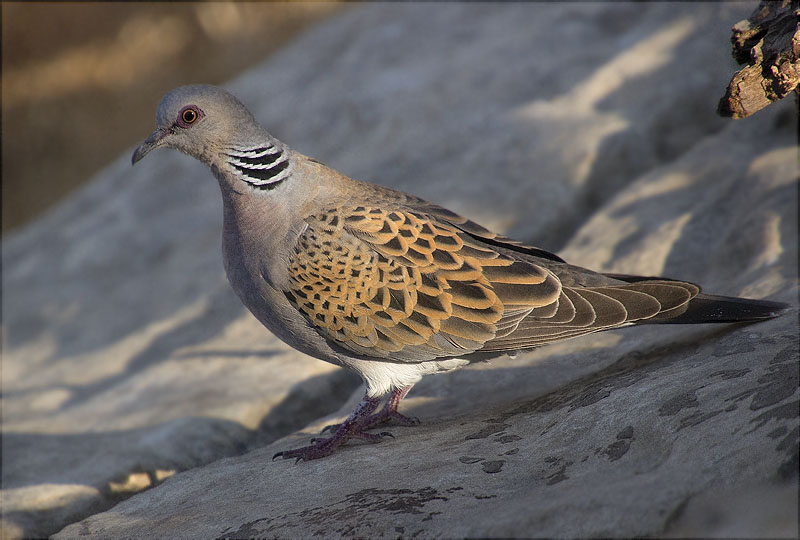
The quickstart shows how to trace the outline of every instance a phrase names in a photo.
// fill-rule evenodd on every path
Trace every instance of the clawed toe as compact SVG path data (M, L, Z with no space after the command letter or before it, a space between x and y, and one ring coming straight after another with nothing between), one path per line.
M394 438L394 436L389 432L383 432L376 434L364 432L353 433L353 438L358 438L366 441L373 442L379 442L387 437Z
M373 443L381 442L385 438L394 438L393 434L386 431L375 434L362 431L348 432L344 429L343 432L338 432L329 438L324 438L316 437L311 439L311 445L309 446L278 452L272 458L273 461L280 457L284 459L289 459L296 458L296 463L320 458L331 454L335 448L341 445L350 439L361 439Z
M279 457L286 459L296 458L295 464L301 461L305 461L322 458L332 453L337 444L331 444L331 439L317 439L317 442L309 446L278 452L272 458L273 461Z
M406 416L401 414L396 411L384 410L367 417L363 422L362 429L367 430L375 427L381 424L387 423L400 426L413 426L421 424L420 418ZM320 436L329 433L335 433L343 424L331 424L326 426L320 431Z
M410 426L419 425L421 422L418 417L411 417L403 415L395 411L395 412L389 414L387 420L392 422L398 425L405 426Z
M340 428L341 424L332 424L325 426L320 432L321 435L326 433L327 432L334 432L338 429Z
M350 416L342 423L328 425L321 430L320 435L331 432L330 437L312 437L310 446L278 452L272 457L273 461L278 458L289 459L295 458L297 462L321 458L331 454L334 449L352 439L359 439L372 443L376 443L388 438L394 438L393 433L386 431L369 434L368 430L380 424L388 422L403 426L419 425L420 421L417 417L408 417L397 412L397 405L411 387L394 390L383 409L378 412L374 412L380 402L380 398L365 396Z

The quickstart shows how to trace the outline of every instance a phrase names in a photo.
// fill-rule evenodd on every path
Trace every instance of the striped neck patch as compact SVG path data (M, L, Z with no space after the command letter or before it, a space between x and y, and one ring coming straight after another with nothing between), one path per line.
M289 159L283 153L281 148L271 145L252 148L231 148L225 153L227 165L244 181L257 189L270 190L274 189L288 177Z

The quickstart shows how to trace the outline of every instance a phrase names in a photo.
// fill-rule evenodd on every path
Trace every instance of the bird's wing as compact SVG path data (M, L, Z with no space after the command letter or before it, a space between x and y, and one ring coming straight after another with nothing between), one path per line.
M558 255L507 237L494 232L464 217L449 210L419 198L406 195L409 204L427 215L452 225L481 243L507 250L560 263L566 263Z
M697 288L678 282L653 281L594 287L566 286L555 272L547 268L547 262L566 268L565 263L542 257L538 249L512 242L439 207L422 207L399 204L391 207L363 205L329 208L306 220L308 226L298 240L290 260L290 280L285 296L325 338L355 353L395 361L418 362L473 353L518 350L621 325L679 307L697 294Z
M514 351L536 347L564 339L645 320L667 321L680 315L687 309L690 300L698 295L700 287L692 283L664 278L613 274L601 274L568 264L557 255L495 233L451 211L420 199L413 198L412 204L438 219L455 226L485 247L491 246L512 257L539 263L541 267L553 273L561 283L561 293L552 303L523 312L521 317L506 317L498 323L496 337L484 344L480 352Z
M392 209L364 206L330 208L306 220L309 225L298 240L290 261L290 283L286 296L322 335L353 352L379 358L413 362L465 355L480 349L489 341L517 325L531 310L551 305L561 295L561 284L556 276L541 266L503 255L491 246L478 241L454 225L430 215L400 206Z
M508 334L487 342L480 352L516 351L535 347L572 337L630 324L637 321L660 318L667 319L680 314L688 306L691 299L697 296L699 289L696 285L686 282L653 280L627 284L590 287L575 287L563 286L559 298L545 309L539 308L533 310Z

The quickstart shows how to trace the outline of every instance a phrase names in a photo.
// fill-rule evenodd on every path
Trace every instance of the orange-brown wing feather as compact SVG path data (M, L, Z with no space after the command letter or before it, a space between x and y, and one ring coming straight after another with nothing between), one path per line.
M286 295L322 334L351 351L377 358L413 362L467 355L473 352L490 353L524 349L647 319L654 319L679 313L700 290L691 283L652 279L628 283L565 264L553 255L495 234L445 209L408 197L406 206L401 202L394 207L349 206L328 209L307 220L309 226L299 240L290 264L291 283ZM536 262L543 258L553 271Z
M518 350L530 348L577 336L644 320L672 314L686 307L691 299L698 294L699 288L692 283L654 280L629 284L588 287L563 287L555 309L550 305L547 310L539 308L534 310L509 334L491 341L482 348L482 352Z
M497 337L510 335L532 310L552 308L561 294L561 285L556 276L541 266L502 254L491 246L484 244L454 225L421 212L401 207L392 209L353 206L326 210L308 220L309 226L298 241L290 265L291 281L287 296L322 334L354 352L397 361L419 361L469 354Z

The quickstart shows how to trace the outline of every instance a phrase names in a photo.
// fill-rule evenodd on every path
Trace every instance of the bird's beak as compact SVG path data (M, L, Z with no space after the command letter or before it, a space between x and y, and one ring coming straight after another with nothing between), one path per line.
M148 153L152 150L162 145L163 141L170 131L163 129L158 129L149 135L145 140L135 151L132 156L131 162L133 166L144 157Z

